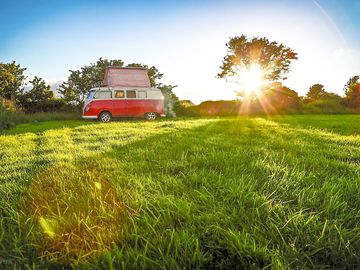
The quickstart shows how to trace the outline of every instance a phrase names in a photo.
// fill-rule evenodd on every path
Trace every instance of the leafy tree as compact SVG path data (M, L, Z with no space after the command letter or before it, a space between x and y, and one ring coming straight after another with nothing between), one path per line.
M99 84L103 81L106 67L111 66L117 66L122 67L125 63L121 60L112 60L104 59L100 58L96 63L92 63L80 68L80 70L69 70L70 74L68 78L67 82L62 83L59 87L59 92L67 103L78 105L82 103L86 96L88 92L95 84Z
M273 83L265 89L263 96L259 98L262 99L266 102L261 102L263 107L268 105L268 108L264 108L265 112L267 110L271 112L274 110L276 111L286 109L298 109L300 104L300 99L297 92L285 86L280 83Z
M220 67L221 71L216 75L220 78L235 76L239 76L241 70L245 69L250 70L253 65L255 64L259 65L263 73L264 80L273 81L282 79L286 79L285 75L289 72L291 61L297 59L297 54L291 49L282 44L278 44L277 42L271 42L266 38L255 37L251 39L243 35L239 37L239 36L232 37L226 45L228 51L227 55L223 58L222 64Z
M51 89L50 85L46 84L46 82L41 78L36 76L29 82L32 86L31 89L23 94L19 99L19 103L21 106L23 111L27 113L46 112L62 111L67 107L63 99L55 98L54 93Z
M310 106L305 106L305 108L316 108L320 111L318 112L331 113L333 109L335 111L333 112L338 112L343 111L344 107L343 106L343 98L336 94L335 93L327 92L322 84L315 84L310 87L308 92L306 96L303 100L304 105L310 103L314 105Z
M318 100L323 98L327 96L329 93L325 91L324 85L320 84L313 84L309 89L308 93L305 95L311 100Z
M356 75L358 76L354 76L349 79L344 88L345 92L345 98L347 106L351 108L356 108L360 109L360 76Z
M54 95L54 94L50 87L50 85L47 85L45 81L41 78L35 76L33 80L30 81L33 87L32 88L27 94L27 96L31 101L32 102L42 103L46 102L55 96Z
M23 94L24 90L26 75L25 77L24 72L27 69L22 67L14 61L11 63L0 63L0 96L6 99L10 99L10 100L18 102L19 98Z
M359 80L360 80L360 76L358 75L354 75L356 76L353 76L350 78L349 79L345 85L344 87L345 93L347 89L348 90L352 85L360 83Z

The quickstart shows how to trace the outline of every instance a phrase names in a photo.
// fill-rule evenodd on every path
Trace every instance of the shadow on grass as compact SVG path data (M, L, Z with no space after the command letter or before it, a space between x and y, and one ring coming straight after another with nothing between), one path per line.
M44 132L48 130L55 129L69 128L73 128L84 125L89 125L96 124L96 122L94 121L76 120L56 120L56 121L34 122L32 123L20 124L13 128L9 130L5 130L0 132L0 136L3 135L15 135L27 133L39 133Z
M100 122L96 120L86 120L81 119L77 120L61 120L47 121L35 122L20 124L15 127L8 130L0 130L0 135L14 135L28 133L39 133L44 132L48 130L54 129L69 128L74 128L80 126L99 124ZM120 123L118 122L125 123L129 123L133 122L137 123L146 122L150 121L143 118L127 118L113 118L111 122ZM166 118L160 118L156 120L157 122L161 121L165 121L169 120ZM170 120L174 121L180 121L185 119L171 119Z

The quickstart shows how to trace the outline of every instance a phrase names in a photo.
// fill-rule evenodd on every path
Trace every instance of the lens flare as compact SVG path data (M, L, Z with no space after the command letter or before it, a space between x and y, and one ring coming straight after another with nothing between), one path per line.
M264 84L264 73L259 64L253 64L248 68L244 68L240 70L238 76L237 80L241 87L241 92L242 90L245 94L249 94L258 92Z

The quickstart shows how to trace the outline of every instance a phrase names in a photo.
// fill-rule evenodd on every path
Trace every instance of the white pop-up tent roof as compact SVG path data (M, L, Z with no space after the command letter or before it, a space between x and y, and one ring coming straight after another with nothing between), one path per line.
M144 68L132 67L107 67L105 72L104 85L111 87L150 87L150 81L148 75L148 70Z

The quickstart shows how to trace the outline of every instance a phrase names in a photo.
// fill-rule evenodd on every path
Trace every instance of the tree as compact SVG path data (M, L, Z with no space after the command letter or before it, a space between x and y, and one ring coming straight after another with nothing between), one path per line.
M297 92L285 86L280 83L271 83L267 88L263 90L263 95L259 98L264 101L259 101L266 112L275 112L280 111L286 109L298 109L300 104L300 99Z
M0 63L0 96L6 99L9 99L13 101L18 102L19 98L23 94L24 90L26 75L25 77L24 72L27 69L22 67L14 61L11 63Z
M27 94L26 96L30 99L31 102L38 103L44 103L54 97L54 94L50 87L50 85L47 85L45 81L41 78L35 76L33 80L30 81L33 87L32 88Z
M86 96L88 92L95 84L99 84L103 81L106 67L111 66L117 66L122 67L125 63L121 60L109 60L100 58L97 62L80 68L80 70L69 70L70 74L68 78L67 82L62 83L59 87L59 92L67 103L78 105L82 103Z
M360 108L360 76L357 75L350 78L344 87L345 93L345 98L347 106L351 108Z
M221 71L216 75L220 78L224 78L234 76L239 76L239 75L243 69L250 70L252 66L259 65L263 74L263 79L269 81L284 80L286 79L285 75L289 72L291 61L297 59L297 54L291 49L282 44L278 44L277 42L271 42L266 38L255 37L251 39L248 38L244 35L232 37L226 45L228 51L227 55L223 58L222 64L220 67Z
M19 99L19 103L24 111L28 113L42 112L57 111L61 111L65 106L63 99L58 99L54 97L54 93L51 89L50 85L46 84L46 82L41 78L36 76L29 82L32 86L31 89L23 94Z
M329 93L325 91L324 85L320 84L313 84L309 89L308 93L305 95L311 100L318 100L327 96Z
M343 102L342 98L338 95L334 93L328 92L325 89L324 85L320 84L315 84L310 87L308 92L304 100L304 103L312 103L316 101L321 101L325 108L326 104L330 104L330 106L334 106L334 104L337 104L338 108L340 105L340 108Z

